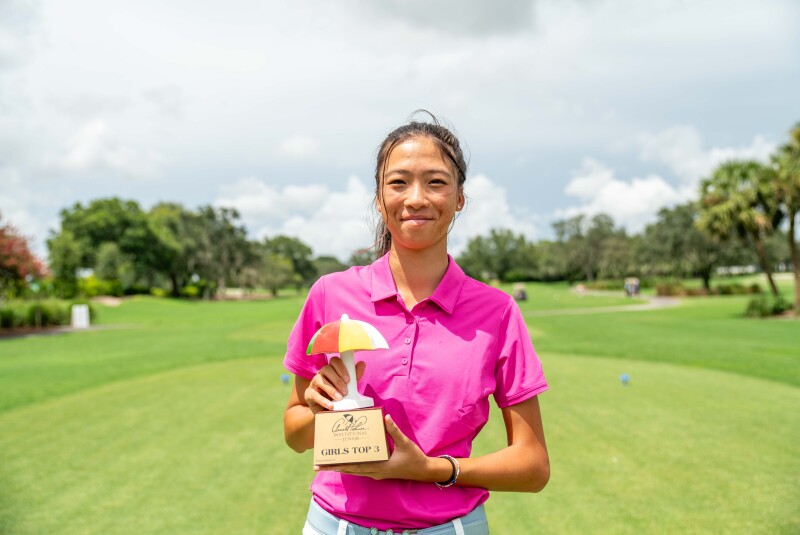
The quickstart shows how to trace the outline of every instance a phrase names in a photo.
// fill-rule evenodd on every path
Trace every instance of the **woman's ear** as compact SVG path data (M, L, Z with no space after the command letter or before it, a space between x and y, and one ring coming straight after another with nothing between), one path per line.
M464 206L465 202L465 197L462 190L462 192L459 192L458 198L456 206L456 210L457 212L462 210Z

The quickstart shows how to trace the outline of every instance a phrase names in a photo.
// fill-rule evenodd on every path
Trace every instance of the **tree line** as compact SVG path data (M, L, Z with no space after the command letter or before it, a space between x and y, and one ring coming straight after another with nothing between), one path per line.
M237 210L204 206L191 210L175 203L159 203L146 212L134 201L111 198L94 200L85 206L79 203L61 211L61 229L47 240L51 270L58 295L67 296L79 292L82 274L90 272L98 284L108 285L112 293L143 293L157 287L169 295L211 298L232 286L251 291L257 288L266 288L274 294L281 288L292 284L299 289L315 280L319 275L347 267L334 258L328 257L313 258L311 248L296 238L280 236L259 240L249 240Z
M492 230L489 235L472 239L458 261L472 277L493 278L508 282L520 280L586 280L623 278L632 275L656 277L700 277L705 289L709 291L711 278L718 267L758 265L767 278L770 291L776 299L780 296L772 275L776 269L793 269L795 284L795 308L800 312L800 258L797 241L797 222L800 211L800 122L790 132L789 140L778 148L767 163L751 160L733 160L722 163L700 182L698 200L658 211L656 222L649 225L639 234L629 235L605 213L590 217L582 215L553 223L556 240L533 243L507 229Z
M800 123L767 164L749 160L728 161L718 166L700 185L698 200L658 211L656 221L637 234L629 234L607 214L580 215L553 223L554 239L533 242L509 229L492 229L487 235L471 238L457 261L470 276L485 280L594 281L598 279L619 279L632 275L648 277L700 277L706 290L717 267L759 265L774 295L779 294L771 273L776 269L794 269L796 305L800 306L800 259L797 248L796 226L800 204ZM315 257L310 246L293 237L277 236L260 240L249 240L237 210L210 206L189 209L177 203L162 202L145 211L136 201L111 198L76 204L60 211L60 231L52 232L47 242L49 260L47 268L29 252L25 238L13 227L0 221L0 296L25 296L35 287L60 298L94 294L161 293L166 295L211 298L233 286L249 291L262 287L274 293L290 284L299 290L324 274L373 261L370 249L353 253L347 265L330 256Z

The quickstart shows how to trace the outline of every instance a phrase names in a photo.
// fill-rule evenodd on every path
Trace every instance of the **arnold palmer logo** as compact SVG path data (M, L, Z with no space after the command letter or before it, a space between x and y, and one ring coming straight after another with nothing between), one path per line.
M344 413L341 418L335 421L332 428L332 432L354 431L363 430L367 420L367 416L362 416L358 418L354 417L352 414Z

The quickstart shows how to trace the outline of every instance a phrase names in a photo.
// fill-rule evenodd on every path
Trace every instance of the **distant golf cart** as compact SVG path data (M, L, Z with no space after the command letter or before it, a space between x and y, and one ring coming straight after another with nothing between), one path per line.
M513 298L517 301L527 301L527 293L525 285L521 283L518 283L513 286L512 290L512 294Z
M640 287L640 282L638 278L634 277L627 277L624 282L624 289L626 296L631 297L635 297L639 295Z

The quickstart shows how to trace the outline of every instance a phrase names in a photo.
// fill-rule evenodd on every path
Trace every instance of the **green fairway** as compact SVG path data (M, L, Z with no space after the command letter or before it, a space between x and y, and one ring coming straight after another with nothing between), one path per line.
M261 302L198 303L141 298L128 301L118 308L98 307L104 330L0 341L0 534L213 533L299 533L308 504L311 456L294 454L282 441L282 413L290 388L281 382L284 340L302 303L301 296ZM556 312L572 308L602 308L633 302L622 297L578 296L559 285L529 285L529 302L521 304L552 389L541 397L552 467L551 483L540 495L494 493L486 507L494 533L797 533L800 529L800 456L796 454L800 436L800 321L742 319L745 298L691 299L672 309L567 315ZM475 444L476 454L502 448L506 436L497 411ZM632 378L626 387L618 379L623 372Z

